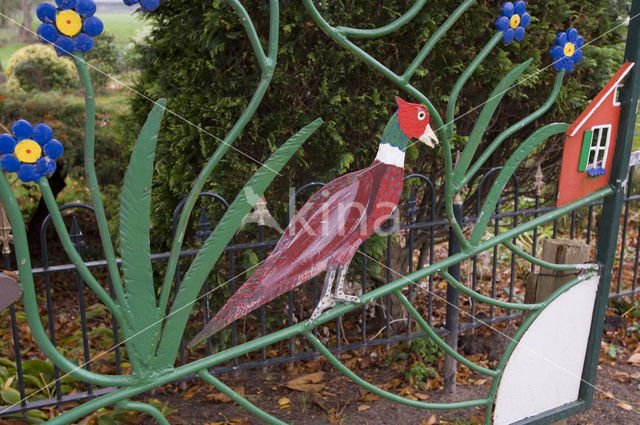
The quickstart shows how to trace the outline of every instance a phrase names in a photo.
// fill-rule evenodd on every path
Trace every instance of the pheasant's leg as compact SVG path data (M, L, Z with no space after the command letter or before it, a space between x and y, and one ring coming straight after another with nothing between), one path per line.
M348 303L359 303L360 301L357 296L349 295L345 294L343 288L344 282L348 268L348 265L338 267L338 273L336 287L335 291L334 300L343 302Z
M309 322L313 322L323 311L334 306L335 302L331 293L332 291L332 287L336 272L336 268L329 268L326 273L324 284L322 290L320 299L309 320Z

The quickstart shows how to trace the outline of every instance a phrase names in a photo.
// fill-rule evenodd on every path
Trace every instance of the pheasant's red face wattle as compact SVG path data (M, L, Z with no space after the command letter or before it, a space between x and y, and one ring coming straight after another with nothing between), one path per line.
M419 139L431 147L438 143L438 140L430 126L430 116L425 106L419 104L407 102L396 96L395 99L398 106L398 119L401 131L408 137Z

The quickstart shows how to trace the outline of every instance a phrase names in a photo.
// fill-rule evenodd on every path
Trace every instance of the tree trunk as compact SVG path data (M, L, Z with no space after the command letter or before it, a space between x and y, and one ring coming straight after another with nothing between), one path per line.
M37 40L35 36L32 31L33 12L32 7L32 0L21 0L21 8L23 17L22 26L19 32L20 36L20 40L26 43L35 43Z

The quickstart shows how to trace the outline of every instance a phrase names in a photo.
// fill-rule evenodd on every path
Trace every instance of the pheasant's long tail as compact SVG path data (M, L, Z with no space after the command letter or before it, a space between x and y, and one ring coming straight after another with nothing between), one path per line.
M288 275L277 272L277 269L272 262L267 261L259 267L256 271L232 296L227 302L197 335L193 339L188 345L190 347L211 336L227 326L235 320L244 316L255 309L283 294L295 286L294 281Z

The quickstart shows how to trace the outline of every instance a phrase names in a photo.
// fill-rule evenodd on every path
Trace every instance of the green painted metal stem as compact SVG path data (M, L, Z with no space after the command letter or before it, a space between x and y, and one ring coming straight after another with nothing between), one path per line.
M74 265L80 276L89 287L98 297L101 301L111 312L118 322L121 327L127 327L127 323L120 307L94 277L73 245L54 197L47 179L48 178L44 177L37 181L39 186L43 199L48 210L53 224L62 245L70 260Z
M569 126L567 123L554 123L545 126L537 130L523 142L509 158L498 175L485 200L470 237L470 241L471 245L477 245L482 237L498 201L504 188L520 163L525 160L532 151L537 148L540 144L551 136L565 132Z
M442 403L428 403L415 400L411 400L386 391L368 382L361 378L338 360L311 332L308 331L303 334L312 344L325 358L331 364L348 378L358 385L379 396L404 405L425 409L436 410L448 410L484 406L490 404L488 399L471 400L462 402Z
M422 317L420 314L400 290L397 290L393 293L408 311L411 316L415 319L422 330L445 352L470 369L482 374L492 377L499 376L497 371L480 366L472 362L460 354L449 346L432 328Z
M95 98L85 59L80 53L73 53L72 56L77 69L84 92L85 102L85 127L84 160L85 175L95 215L109 274L116 296L124 310L128 315L127 300L124 292L108 225L95 170Z
M475 0L466 0L460 5L456 9L436 32L432 35L416 57L401 77L403 80L408 82L438 41L441 39L450 28L464 13L468 9L475 3Z
M117 403L117 407L123 410L127 410L136 411L147 414L154 418L160 425L171 425L167 419L158 409L151 405L146 403L124 400Z
M540 108L531 114L516 123L504 131L494 139L490 145L483 151L478 159L471 166L467 172L466 168L460 168L457 175L455 176L456 182L455 190L458 191L467 184L484 164L495 150L499 147L502 142L515 133L534 121L547 112L549 108L553 105L560 92L565 74L565 70L558 72L551 92L548 98Z
M262 410L250 402L207 371L204 370L197 373L200 377L225 395L244 408L250 413L272 425L286 425L288 424Z
M440 273L447 282L454 286L460 291L473 298L481 302L501 308L513 310L528 311L535 311L541 309L545 305L541 303L533 304L521 304L501 301L481 294L467 287L458 281L446 271L442 270Z
M465 84L481 63L485 60L488 55L503 38L502 32L497 32L489 41L481 51L464 71L459 78L454 86L450 95L447 107L446 130L447 135L450 139L453 137L455 120L456 104L458 96Z
M511 340L497 367L499 374L498 378L494 379L490 388L489 395L491 403L485 413L484 425L491 425L491 407L495 398L499 385L502 374L509 359L524 334L532 324L544 310L548 306L561 295L581 282L595 276L595 273L590 272L573 279L552 293L548 298L543 301L544 308L534 312L527 317L511 339Z
M20 278L20 283L23 293L22 299L25 313L32 336L45 356L66 373L70 373L76 379L96 385L107 386L126 386L135 383L135 378L129 375L108 376L90 372L65 358L51 342L42 324L38 308L39 303L36 296L28 247L26 231L21 211L19 206L4 173L0 173L0 198L7 214L13 232L16 261Z
M529 59L510 70L499 82L494 88L489 97L482 105L482 109L476 121L465 145L452 177L455 189L461 187L458 183L464 175L464 172L468 167L471 162L494 115L506 93L514 86L517 80L531 64L534 59Z
M426 0L416 0L413 6L401 16L392 22L382 27L374 29L359 29L341 26L336 27L336 31L345 37L362 38L362 39L369 38L375 38L387 35L403 26L413 19L422 8L426 2Z
M539 259L514 245L511 241L506 241L502 244L515 254L536 265L547 268L547 269L557 271L581 271L585 270L594 271L598 271L599 267L598 263L572 264L560 264L552 263Z
M173 241L161 292L158 309L162 312L166 310L173 280L175 275L178 259L189 218L199 195L210 175L254 114L258 107L272 79L277 57L279 14L278 0L270 0L270 28L268 56L266 60L260 59L261 47L256 53L262 72L259 84L249 104L233 127L208 161L194 183L181 212ZM254 37L250 31L256 32L253 25L246 22L249 18L241 14L240 17L245 19L245 28L249 33L249 38ZM244 10L237 0L228 0L236 10Z

